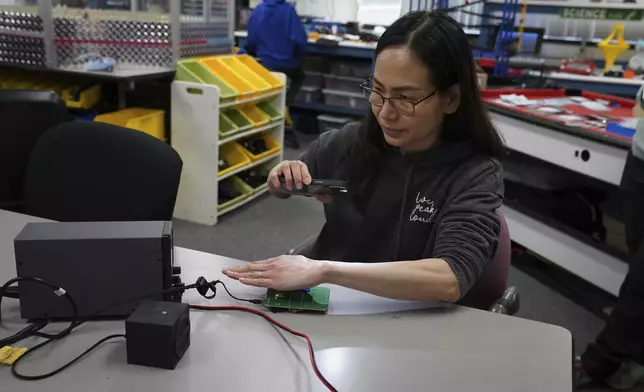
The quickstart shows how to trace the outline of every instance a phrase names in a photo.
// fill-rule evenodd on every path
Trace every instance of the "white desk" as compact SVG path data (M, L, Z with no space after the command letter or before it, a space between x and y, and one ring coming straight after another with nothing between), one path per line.
M277 319L295 329L310 335L317 353L320 369L339 391L449 391L514 392L571 391L573 350L570 332L559 327L457 306L441 309L354 316L333 316L278 314ZM310 369L305 343L297 338L282 335L258 316L243 313L191 311L191 346L175 371L126 365L125 342L117 340L106 344L66 371L50 379L37 382L23 382L11 376L9 368L0 367L2 390L17 392L43 391L56 392L82 391L103 392L135 391L140 392L200 391L204 388L215 391L325 391ZM103 336L124 331L123 321L87 323L61 342L50 346L21 363L22 373L35 374L53 369L71 359ZM184 281L191 281L201 274L213 280L220 277L221 266L243 263L218 256L176 247L176 260L184 269ZM32 217L0 211L0 281L7 281L15 272L12 240ZM16 300L5 299L2 311L10 330L0 327L0 334L7 335L21 327ZM227 285L237 295L247 297L262 293L232 281ZM212 304L236 304L221 290ZM189 291L183 300L203 304L207 301Z

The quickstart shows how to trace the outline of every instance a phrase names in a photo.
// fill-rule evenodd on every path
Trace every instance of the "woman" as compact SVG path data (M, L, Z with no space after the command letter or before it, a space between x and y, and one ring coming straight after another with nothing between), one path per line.
M453 19L440 13L412 12L397 20L378 41L373 78L363 86L372 108L363 124L349 124L345 128L324 133L308 148L301 161L286 161L277 165L269 174L268 185L275 196L287 199L289 195L280 188L279 175L285 176L289 189L307 184L314 178L348 180L349 196L318 197L325 205L326 222L309 256L282 256L226 270L224 274L245 284L284 290L294 290L325 283L335 284L389 298L424 301L428 300L457 301L471 288L492 256L497 246L500 224L496 211L502 205L502 168L496 159L502 152L502 141L490 121L480 99L472 54L466 35Z

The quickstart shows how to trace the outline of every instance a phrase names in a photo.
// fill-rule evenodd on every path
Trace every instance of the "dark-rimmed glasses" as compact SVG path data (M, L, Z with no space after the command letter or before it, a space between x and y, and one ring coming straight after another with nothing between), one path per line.
M408 98L400 97L386 97L367 85L371 82L373 78L370 78L360 85L364 95L368 98L370 104L377 107L383 107L387 100L399 114L407 116L413 116L415 113L415 107L422 102L430 98L438 93L438 89L421 99L417 100L412 100Z

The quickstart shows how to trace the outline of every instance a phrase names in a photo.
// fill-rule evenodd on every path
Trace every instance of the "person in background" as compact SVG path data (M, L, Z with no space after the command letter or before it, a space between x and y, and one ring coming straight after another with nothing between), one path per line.
M363 83L362 88L371 106L364 121L326 132L310 145L301 160L285 161L276 165L268 176L269 191L278 198L288 198L289 194L281 188L279 176L284 176L287 189L299 188L316 178L348 181L348 195L317 197L324 204L326 222L310 254L281 256L225 270L227 276L248 285L284 290L296 290L327 283L343 286L379 296L405 300L458 302L469 292L495 254L501 231L501 221L497 211L503 201L503 174L499 160L504 150L502 139L491 122L480 97L472 51L467 37L457 22L442 12L410 12L393 23L378 41L373 77Z
M593 343L589 344L586 351L576 362L577 386L582 387L594 381L603 383L614 389L626 390L644 382L644 202L644 118L640 118L632 143L632 150L628 155L620 187L624 197L625 235L630 258L629 270L621 287L617 303L604 328ZM644 85L637 94L636 103L644 110Z
M253 10L249 20L247 41L245 49L248 53L259 58L262 64L272 71L284 73L290 79L286 98L286 106L289 107L295 100L304 80L304 73L302 68L301 61L306 52L308 40L306 32L294 7L284 0L265 0ZM291 138L290 142L297 149L298 143L292 130L286 137Z

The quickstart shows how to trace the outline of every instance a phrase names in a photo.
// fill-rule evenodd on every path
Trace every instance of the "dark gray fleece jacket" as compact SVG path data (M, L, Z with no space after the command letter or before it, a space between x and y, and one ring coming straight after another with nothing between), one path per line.
M499 162L479 152L468 143L444 143L437 147L423 152L402 155L394 149L386 156L372 194L364 212L359 212L352 204L348 196L335 196L333 202L325 205L326 222L309 256L318 259L352 262L377 262L441 258L448 263L459 280L463 297L467 293L495 253L501 225L495 211L502 205L503 193L502 168ZM348 180L351 162L347 157L357 138L359 124L353 122L342 129L326 132L310 145L302 158L314 178Z

